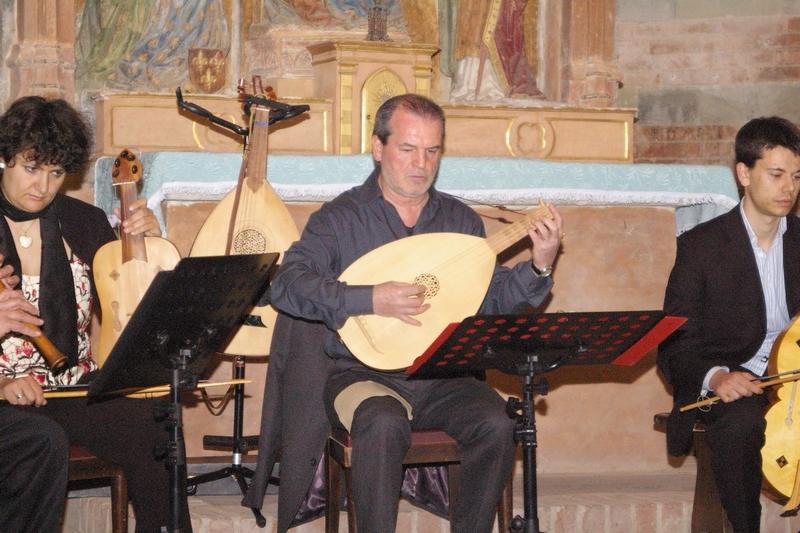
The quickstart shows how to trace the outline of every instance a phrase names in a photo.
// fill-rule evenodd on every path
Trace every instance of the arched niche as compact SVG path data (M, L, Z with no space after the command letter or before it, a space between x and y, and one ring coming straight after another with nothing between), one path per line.
M375 113L386 100L392 97L409 92L401 77L390 68L386 67L377 70L367 78L361 89L361 153L367 153L371 151L371 136L374 124Z

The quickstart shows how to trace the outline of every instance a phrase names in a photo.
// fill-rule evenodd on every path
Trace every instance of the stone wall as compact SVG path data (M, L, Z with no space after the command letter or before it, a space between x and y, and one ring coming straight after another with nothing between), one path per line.
M733 139L738 128L753 117L778 115L800 122L800 18L800 2L775 0L759 2L743 0L721 2L714 0L617 0L617 38L618 66L623 75L623 85L619 93L618 106L638 108L638 121L634 128L634 162L709 164L731 165L733 154Z

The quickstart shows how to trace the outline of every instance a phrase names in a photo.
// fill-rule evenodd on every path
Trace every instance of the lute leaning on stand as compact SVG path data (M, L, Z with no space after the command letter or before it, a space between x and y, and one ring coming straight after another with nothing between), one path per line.
M250 126L237 185L219 203L207 218L197 235L190 252L191 257L203 256L277 252L282 254L300 235L286 207L267 180L267 166L269 139L270 107L254 99L255 104L245 104L250 113ZM231 354L252 356L267 355L277 312L270 305L253 307L245 324L241 327L222 351ZM247 98L248 90L265 102L269 102L257 80L248 85L240 81L240 92Z

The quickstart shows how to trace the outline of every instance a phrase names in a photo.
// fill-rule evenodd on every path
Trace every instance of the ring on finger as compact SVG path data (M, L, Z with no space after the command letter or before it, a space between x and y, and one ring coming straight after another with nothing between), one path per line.
M16 396L17 399L21 399L23 398L23 394L19 393L17 393Z

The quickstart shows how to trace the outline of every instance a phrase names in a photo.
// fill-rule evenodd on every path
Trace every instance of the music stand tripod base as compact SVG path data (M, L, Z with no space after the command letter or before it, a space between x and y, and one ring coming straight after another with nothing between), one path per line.
M203 446L208 447L227 448L232 450L232 460L230 466L214 471L189 477L187 481L187 493L192 496L196 493L198 485L232 477L237 483L242 494L246 494L249 488L247 479L253 479L254 471L242 464L243 456L250 447L258 447L259 436L243 436L244 384L234 385L234 424L232 436L221 436L207 435L203 437ZM237 356L234 362L234 379L245 379L245 360L243 356ZM259 509L251 508L257 525L263 529L266 525L266 519ZM268 483L275 485L279 484L279 479L271 476Z

